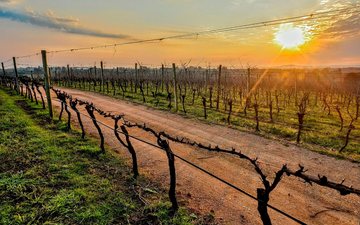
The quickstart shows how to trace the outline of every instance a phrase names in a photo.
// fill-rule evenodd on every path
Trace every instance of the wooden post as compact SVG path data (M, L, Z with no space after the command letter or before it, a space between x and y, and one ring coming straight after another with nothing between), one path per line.
M298 104L298 90L297 86L299 85L297 85L298 79L298 74L296 70L295 72L295 83L294 87L295 91L295 105L297 108Z
M134 90L136 90L133 92L137 93L138 81L138 65L139 64L135 63L135 86Z
M251 71L250 68L248 68L247 75L247 94L251 93L250 92L251 81L250 83L251 76L250 78L251 75Z
M255 128L258 133L260 131L259 126L259 105L257 104L257 100L255 100L254 108L255 112L256 126L256 128Z
M5 79L6 75L5 68L4 69L4 64L2 61L1 65L2 63L2 69L3 75L4 81L3 79L5 86L6 84L6 77Z
M94 66L94 82L93 91L96 91L97 79L97 68L98 67Z
M220 94L221 77L222 67L222 65L220 65L219 68L218 76L217 89L217 96L216 109L219 110Z
M19 87L18 78L18 74L16 62L16 58L14 57L13 56L13 61L15 76L15 89L18 94L19 92Z
M51 99L50 90L50 83L48 67L47 61L46 50L42 50L41 52L42 56L43 67L44 71L44 75L45 79L44 78L45 84L45 88L47 99L49 111L49 115L52 121L53 117L53 115Z
M163 94L164 88L164 66L162 63L161 72L161 91Z
M207 93L207 91L209 83L209 79L210 69L210 65L209 68L206 68L205 75L205 96Z
M204 111L204 118L207 119L206 103L206 98L203 96L202 95L202 100Z
M174 82L173 81L174 85L174 94L175 106L175 110L177 113L178 109L178 102L177 87L177 82L176 71L176 67L175 63L171 64L173 65L173 72L174 78L173 76L174 80L173 78Z
M2 61L1 65L2 63L2 69L3 75L5 78L6 74L4 66L4 63Z
M88 71L88 83L89 85L88 89L90 92L91 88L91 82L92 68L90 67Z
M68 82L67 81L68 85L69 87L70 85L71 78L70 75L70 68L68 63L67 68Z
M101 91L102 89L104 93L105 92L104 83L104 74L103 65L103 61L99 62L101 63Z

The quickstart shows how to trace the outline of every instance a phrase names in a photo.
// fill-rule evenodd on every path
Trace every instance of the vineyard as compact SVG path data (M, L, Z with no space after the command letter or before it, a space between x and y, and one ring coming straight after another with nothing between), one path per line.
M329 75L326 71L298 70L285 71L279 70L262 70L253 68L244 70L228 69L221 66L216 69L207 69L183 66L179 68L174 63L172 67L151 68L135 65L135 69L125 68L104 69L102 62L100 68L63 68L55 67L45 70L45 77L35 70L30 76L19 76L15 66L13 73L5 70L0 83L48 109L53 117L50 91L55 95L57 100L52 101L60 103L59 121L67 114L67 130L72 129L72 121L76 120L81 129L81 137L85 138L86 130L83 120L91 121L100 139L100 154L106 152L104 129L111 131L119 144L126 149L131 157L133 178L137 179L139 175L138 156L140 149L135 148L134 142L140 142L161 150L167 158L169 182L169 195L171 205L170 214L175 214L179 207L176 190L178 172L175 160L194 168L235 191L243 194L257 203L257 210L263 224L272 224L269 209L299 224L308 224L301 218L295 217L271 203L271 194L289 177L294 177L304 183L326 187L324 191L330 189L336 190L341 196L360 195L360 190L343 181L339 182L330 180L328 175L319 175L314 171L308 171L302 164L295 168L285 165L265 171L259 158L242 153L241 149L223 147L200 142L159 130L140 122L129 120L127 115L105 111L86 99L77 98L61 90L61 86L83 90L97 92L117 98L126 99L146 105L215 123L224 123L232 127L243 130L251 130L264 136L279 137L293 142L319 146L314 147L316 151L321 147L323 153L359 160L360 133L355 128L358 124L360 99L358 81L349 75L340 76L341 80L333 79L340 74ZM201 151L237 158L245 162L260 179L259 186L249 192L217 175L177 153L172 148L176 145L186 146ZM134 129L141 130L150 136L147 140L131 133ZM113 120L113 126L107 125L102 119ZM75 112L76 119L72 118Z
M360 0L278 1L274 0L184 1L169 0L135 1L66 1L0 0L1 45L0 92L0 224L102 224L165 225L346 225L360 225L360 22Z
M253 132L263 136L282 139L294 143L301 144L312 150L331 155L359 161L360 137L360 130L355 128L359 126L360 90L360 82L355 73L347 72L342 73L341 70L321 69L233 69L224 67L212 68L190 67L185 64L180 66L153 68L135 64L135 68L120 68L104 69L102 61L100 68L94 67L89 68L51 67L50 72L54 84L60 87L68 87L95 92L147 105L155 108L178 113L187 117L194 117L212 123L224 124L236 129ZM34 77L39 77L35 70Z

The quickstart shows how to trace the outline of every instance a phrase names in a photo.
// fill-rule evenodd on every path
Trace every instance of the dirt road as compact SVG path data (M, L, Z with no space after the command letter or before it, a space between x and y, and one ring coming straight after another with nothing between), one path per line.
M298 164L304 165L308 170L307 174L320 175L327 175L330 180L339 182L345 177L345 184L360 188L360 165L343 160L339 160L292 145L286 146L273 140L269 140L258 136L238 131L222 126L205 124L192 119L186 119L180 116L115 99L90 92L61 88L74 97L92 102L99 108L105 111L125 114L128 120L146 124L159 131L165 131L170 134L181 136L206 144L218 145L222 147L233 147L252 157L258 157L261 162L261 166L270 177L286 162L291 169L297 169ZM358 225L360 221L360 197L355 195L341 196L338 192L315 185L311 186L296 178L285 176L283 180L271 195L270 204L309 224L349 224ZM262 224L257 211L257 202L225 185L192 167L176 160L177 180L177 190L181 204L202 213L214 211L217 219L224 224ZM206 151L170 142L172 148L175 153L195 163L252 194L256 196L256 188L262 187L259 177L252 167L245 161L234 157L216 153L210 153ZM168 181L168 168L166 156L161 150L134 140L133 143L138 155L140 173L145 174L156 180L167 187ZM119 150L120 155L129 159L127 151L122 148L114 136L112 131L102 126L106 142L111 148ZM291 220L270 209L269 211L273 224L296 224ZM129 133L156 143L155 139L148 134L136 128L130 128ZM87 133L97 136L97 132L89 119L83 117ZM113 127L113 121L96 115L99 120ZM82 107L81 111L86 112ZM58 106L58 102L53 103Z

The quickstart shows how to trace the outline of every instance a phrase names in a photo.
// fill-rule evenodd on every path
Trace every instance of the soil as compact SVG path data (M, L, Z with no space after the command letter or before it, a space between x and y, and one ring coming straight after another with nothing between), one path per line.
M272 181L275 172L284 164L295 171L300 163L308 170L307 174L318 175L326 175L330 181L339 182L345 179L344 184L360 188L360 164L323 155L308 150L295 145L285 145L275 140L271 140L252 134L231 129L225 126L208 124L192 119L187 119L175 114L150 108L123 100L116 99L96 93L72 89L60 88L75 98L92 102L100 109L117 114L125 114L126 118L133 122L144 123L148 126L158 131L164 131L175 136L185 137L207 145L218 145L225 148L234 148L253 158L258 157L261 167ZM191 166L176 159L177 185L177 193L180 204L202 214L213 213L220 224L262 224L257 208L257 202L243 194L220 182ZM316 185L310 185L297 178L285 176L278 186L271 194L269 203L308 224L321 224L336 225L341 224L358 225L360 221L360 196L354 195L341 196L337 191ZM248 162L233 156L210 152L193 147L170 142L173 152L179 155L255 196L257 188L263 188L259 176ZM138 141L132 140L138 157L140 173L150 177L167 188L169 183L169 173L166 155L163 151ZM130 155L116 139L111 129L101 126L107 145L122 157L128 159L130 164ZM269 213L273 224L298 224L293 221L269 208ZM130 134L141 138L156 144L155 138L149 134L137 128L127 128ZM88 118L81 116L88 135L99 136L92 122ZM96 114L96 118L109 126L113 127L114 123L111 119ZM81 112L86 113L84 107L77 106ZM78 123L74 112L72 118L73 122ZM54 100L53 105L58 108L60 104Z

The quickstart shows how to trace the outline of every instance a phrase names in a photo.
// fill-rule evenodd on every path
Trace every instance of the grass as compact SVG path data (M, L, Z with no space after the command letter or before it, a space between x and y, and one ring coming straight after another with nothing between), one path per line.
M123 162L109 153L100 156L96 140L90 139L81 139L78 131L64 132L66 125L62 123L50 123L45 119L46 111L22 98L11 93L0 89L0 202L0 224L170 224L205 224L214 223L212 217L199 217L183 208L173 217L169 216L169 210L170 204L167 200L166 192L142 176L137 182L132 179L130 168ZM141 199L146 199L146 204L141 201L138 193L138 189L143 189Z
M317 106L310 105L304 119L305 130L303 131L300 145L310 150L338 158L349 159L353 161L360 162L360 129L353 130L350 137L350 141L346 149L340 154L339 150L344 145L347 128L350 118L343 108L342 112L344 119L344 128L340 133L340 120L334 108L337 103L334 100L331 116L321 108L321 101L319 98ZM255 132L255 127L256 123L254 119L255 115L253 108L249 108L246 116L241 105L234 105L233 112L231 119L231 128L248 132L255 133L264 137L275 139L280 139L289 143L296 144L297 128L298 121L297 116L297 109L295 106L295 102L291 102L284 108L282 100L283 97L279 98L281 111L278 114L274 103L273 113L274 123L271 123L269 117L269 109L265 107L263 95L259 100L261 106L259 109L259 119L266 122L260 122L260 132ZM102 94L144 105L154 108L180 114L185 117L195 118L204 122L226 125L227 114L224 110L224 105L220 99L220 110L207 108L208 117L206 121L203 117L203 110L201 98L196 96L194 104L192 104L192 94L188 93L185 102L187 114L183 113L181 104L179 101L179 111L175 112L174 108L168 109L168 103L165 93L160 93L156 100L150 93L156 89L149 84L149 95L144 89L146 100L144 104L143 98L140 92L135 93L128 91L123 99L122 92L119 88L116 95L113 95L113 90L109 86L109 93L103 90ZM315 96L310 96L310 100L313 104L315 100ZM354 123L355 127L360 127L359 120ZM86 90L90 89L86 85L80 89ZM216 92L214 92L213 100L215 105ZM98 85L95 91L100 93L100 88ZM93 86L90 90L93 91Z

